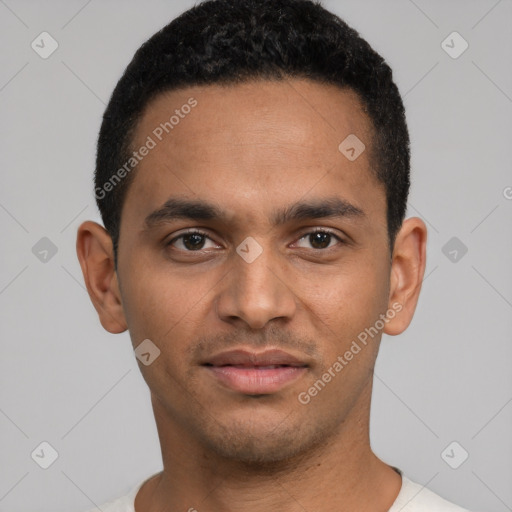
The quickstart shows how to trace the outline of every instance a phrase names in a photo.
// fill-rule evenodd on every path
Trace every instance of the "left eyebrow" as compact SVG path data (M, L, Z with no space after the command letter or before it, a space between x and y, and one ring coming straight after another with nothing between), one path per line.
M284 208L274 211L271 217L273 226L281 225L298 220L311 220L325 218L361 218L366 216L364 211L345 200L338 197L333 197L296 203ZM152 212L145 218L144 225L147 230L161 223L170 222L180 219L186 219L196 221L219 220L226 222L230 215L216 205L203 200L193 200L170 197L162 207Z
M325 218L350 218L365 217L366 215L363 210L345 200L338 197L332 197L326 199L314 200L307 202L296 203L286 208L276 211L273 216L273 225L281 225L292 221L303 220L311 220Z

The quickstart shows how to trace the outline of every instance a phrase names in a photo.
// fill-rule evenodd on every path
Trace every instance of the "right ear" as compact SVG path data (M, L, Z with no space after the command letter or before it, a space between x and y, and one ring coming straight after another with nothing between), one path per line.
M108 332L116 334L127 330L127 324L123 310L114 259L113 243L111 237L104 227L97 223L90 221L86 221L79 226L77 234L76 250L83 274L88 293L97 312L102 325Z

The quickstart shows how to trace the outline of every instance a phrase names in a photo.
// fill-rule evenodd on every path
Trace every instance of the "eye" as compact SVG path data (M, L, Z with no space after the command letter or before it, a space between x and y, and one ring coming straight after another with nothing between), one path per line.
M319 250L326 249L332 247L337 244L331 244L331 242L336 242L343 243L343 240L332 232L325 230L317 230L307 233L300 238L298 243L304 240L310 244L313 249Z
M198 230L191 230L171 239L166 245L187 252L196 252L204 249L215 248L219 246L205 233ZM310 247L298 245L300 247L307 248L311 248L315 250L324 250L332 247L339 243L343 243L342 239L332 232L324 229L320 229L306 233L302 236L297 243L305 242L310 244ZM208 248L207 244L208 239L211 244Z
M182 234L176 237L169 241L166 245L168 246L172 246L175 248L189 252L198 251L210 247L205 247L206 239L210 240L213 244L212 247L217 247L209 237L206 233L197 230L193 230Z

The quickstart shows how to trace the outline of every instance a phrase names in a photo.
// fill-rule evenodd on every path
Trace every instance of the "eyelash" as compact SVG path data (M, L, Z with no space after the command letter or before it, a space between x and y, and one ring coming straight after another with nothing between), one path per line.
M318 233L323 233L328 234L335 238L339 243L343 244L344 240L333 232L324 228L320 228L307 232L300 236L298 240L302 240L310 235ZM205 237L211 240L211 238L207 233L197 229L193 229L182 234L174 238L165 244L167 246L171 246L176 241L183 238L184 236L197 234ZM326 251L333 247L327 247L322 249L318 249L312 248L312 250L317 251ZM202 249L195 251L189 250L185 250L185 252L194 253L200 253ZM176 250L182 250L181 248Z

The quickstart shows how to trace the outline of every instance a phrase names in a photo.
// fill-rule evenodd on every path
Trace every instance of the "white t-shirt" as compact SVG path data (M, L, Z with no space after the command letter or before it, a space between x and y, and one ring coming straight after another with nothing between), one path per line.
M458 506L442 498L425 487L410 480L400 472L402 476L402 487L395 501L388 512L469 512L468 510ZM144 483L153 477L150 477L133 487L128 494L113 501L108 502L101 506L101 512L135 512L134 504L137 493ZM98 512L97 507L86 512Z

